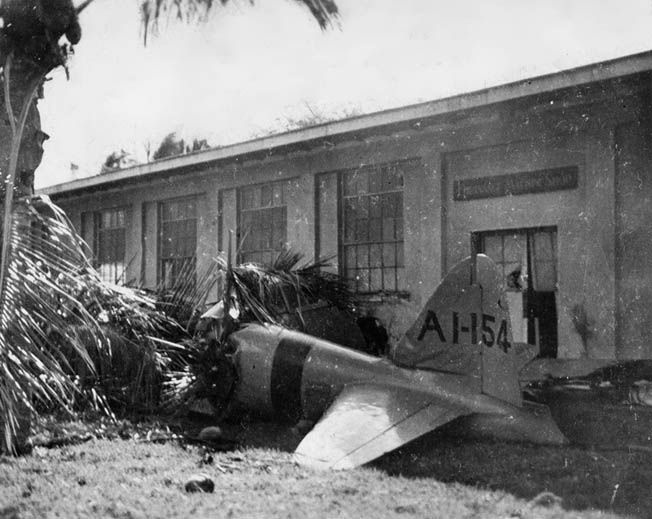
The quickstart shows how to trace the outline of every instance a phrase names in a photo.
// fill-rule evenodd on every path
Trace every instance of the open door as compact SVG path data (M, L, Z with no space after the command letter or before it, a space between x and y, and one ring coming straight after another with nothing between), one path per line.
M511 317L514 340L539 346L539 357L556 358L558 348L558 330L556 300L557 296L557 232L555 227L516 229L492 231L474 233L471 244L477 252L487 254L502 270L506 285L508 302L512 313Z

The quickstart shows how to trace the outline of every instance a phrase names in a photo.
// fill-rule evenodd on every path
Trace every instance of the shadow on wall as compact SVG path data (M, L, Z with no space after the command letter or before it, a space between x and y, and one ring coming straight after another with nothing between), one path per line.
M588 346L589 342L595 335L594 327L596 321L589 316L586 310L584 302L574 305L571 309L571 320L574 326L575 330L581 338L583 350L580 355L584 358L589 356Z

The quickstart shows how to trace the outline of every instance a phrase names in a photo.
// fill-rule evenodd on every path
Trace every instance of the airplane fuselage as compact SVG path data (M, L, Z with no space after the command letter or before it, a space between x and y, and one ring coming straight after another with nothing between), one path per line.
M416 395L431 396L433 400L464 408L471 414L483 417L475 421L478 428L490 430L493 437L531 441L539 443L563 443L557 432L548 430L547 420L538 420L537 413L527 408L519 407L480 392L481 382L478 377L427 370L399 367L386 359L372 356L301 333L277 327L250 324L231 335L231 340L236 347L234 358L238 375L234 398L236 406L270 418L280 418L293 422L303 419L314 421L319 419L345 387L369 383L387 387L407 389Z

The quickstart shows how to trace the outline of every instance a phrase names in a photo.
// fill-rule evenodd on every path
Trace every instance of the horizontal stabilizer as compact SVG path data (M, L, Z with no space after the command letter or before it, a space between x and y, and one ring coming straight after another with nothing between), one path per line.
M305 437L296 450L295 459L299 464L319 469L350 469L368 462L413 440L466 413L464 409L406 388L390 388L366 384L346 387L309 434Z

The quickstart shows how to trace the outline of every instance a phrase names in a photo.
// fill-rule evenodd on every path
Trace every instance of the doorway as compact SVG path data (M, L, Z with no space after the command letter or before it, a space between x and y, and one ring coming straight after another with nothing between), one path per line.
M472 241L475 251L486 254L495 262L504 275L505 282L512 320L514 340L539 346L539 357L557 358L558 338L556 301L557 283L557 227L542 227L480 232L472 234Z

